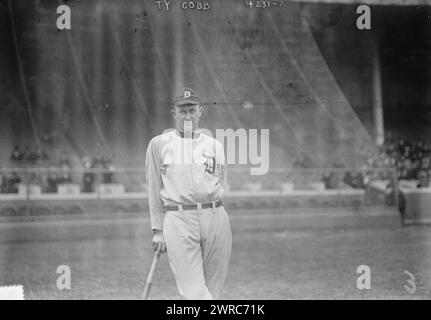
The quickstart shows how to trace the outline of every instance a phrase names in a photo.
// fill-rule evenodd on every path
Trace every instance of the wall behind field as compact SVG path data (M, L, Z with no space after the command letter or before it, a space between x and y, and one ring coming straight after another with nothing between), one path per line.
M57 1L37 1L29 3L22 0L13 2L18 40L36 128L32 128L22 92L22 86L16 74L16 55L2 48L4 77L11 81L4 90L10 93L1 107L15 103L24 111L22 115L9 115L1 121L20 125L7 129L7 142L25 144L37 135L43 144L54 150L67 149L81 156L105 154L124 163L141 164L148 140L170 125L169 103L174 92L184 85L194 87L206 101L206 113L201 126L213 130L220 128L271 128L271 167L292 165L300 155L307 155L317 167L330 165L336 158L343 158L348 165L359 165L364 150L373 148L372 88L370 62L375 39L381 37L381 28L377 23L374 31L358 32L355 26L355 6L294 4L289 9L275 8L264 10L245 8L243 2L223 1L213 2L211 12L194 12L181 10L178 6L167 12L161 12L154 3L138 1L106 1L72 2L73 19L71 31L58 31L55 27ZM2 1L1 14L7 17L7 1ZM11 43L10 31L1 31L4 38ZM244 101L251 101L254 108L244 108ZM384 86L384 96L391 88Z
M356 26L356 21L357 17L355 5L323 4L303 4L303 11L309 21L315 38L324 57L340 88L343 92L364 127L369 134L374 138L373 100L372 67L372 56L376 48L374 43L377 39L381 30L374 25L371 30L359 31Z
M364 126L371 135L375 136L373 119L372 62L372 56L374 48L378 50L381 67L381 77L383 93L384 119L385 131L391 131L395 136L408 138L412 140L423 139L431 139L431 116L429 112L431 101L431 96L429 88L430 80L431 57L430 26L431 22L429 18L431 11L429 7L409 6L405 7L395 6L372 6L372 29L359 32L356 27L356 6L348 5L308 5L304 6L305 12L311 17L313 33L326 60L338 83ZM322 14L326 9L326 20Z

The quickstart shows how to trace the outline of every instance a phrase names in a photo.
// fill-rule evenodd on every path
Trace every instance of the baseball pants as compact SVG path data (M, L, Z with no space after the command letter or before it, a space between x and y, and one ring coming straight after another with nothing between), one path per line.
M217 298L226 278L231 253L232 235L228 216L223 206L215 208L177 211L168 211L165 216L163 224L163 232L167 248L167 254L170 266L175 277L178 290L181 296L186 299L202 300Z

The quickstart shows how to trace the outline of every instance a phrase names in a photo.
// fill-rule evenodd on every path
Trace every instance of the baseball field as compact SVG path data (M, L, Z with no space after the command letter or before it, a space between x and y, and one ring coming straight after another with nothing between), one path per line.
M402 226L394 212L384 215L362 208L354 212L347 209L323 209L287 211L230 211L233 234L233 246L229 273L220 299L431 299L431 227L426 225ZM0 285L20 284L24 286L25 299L140 299L152 258L151 235L147 214L121 217L113 215L105 215L75 218L59 218L49 217L17 222L0 221ZM166 256L162 255L156 270L149 299L180 299ZM358 276L357 267L361 265L369 266L371 274L371 289L359 290L356 285ZM61 265L69 266L71 273L71 288L60 290L56 285L58 277L57 268Z

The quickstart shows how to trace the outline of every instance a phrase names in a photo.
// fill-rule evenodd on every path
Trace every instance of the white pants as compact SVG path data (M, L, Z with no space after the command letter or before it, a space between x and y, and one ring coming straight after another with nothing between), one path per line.
M210 299L217 298L222 288L227 274L231 251L232 237L229 220L225 208L221 206L217 208L181 211L168 211L165 216L163 226L163 232L166 243L168 259L175 278L180 295L186 299Z

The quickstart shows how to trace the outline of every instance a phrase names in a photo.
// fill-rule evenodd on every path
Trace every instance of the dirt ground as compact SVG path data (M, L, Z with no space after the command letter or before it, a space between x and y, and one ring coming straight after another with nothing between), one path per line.
M229 273L220 299L431 299L431 226L374 225L336 224L323 216L303 218L297 214L293 215L263 212L248 215L232 214L231 219L233 234L233 246ZM24 284L26 299L140 299L152 258L151 235L148 218L144 218L0 223L0 285ZM167 258L164 254L160 259L154 278L150 299L179 299L172 273L169 268ZM356 285L358 265L368 265L371 271L371 290L358 290ZM56 268L61 265L68 265L71 270L71 290L60 290L55 286L59 275ZM405 271L415 276L415 293L409 293L405 286L413 287L406 282L411 278ZM310 219L303 224L302 219Z

